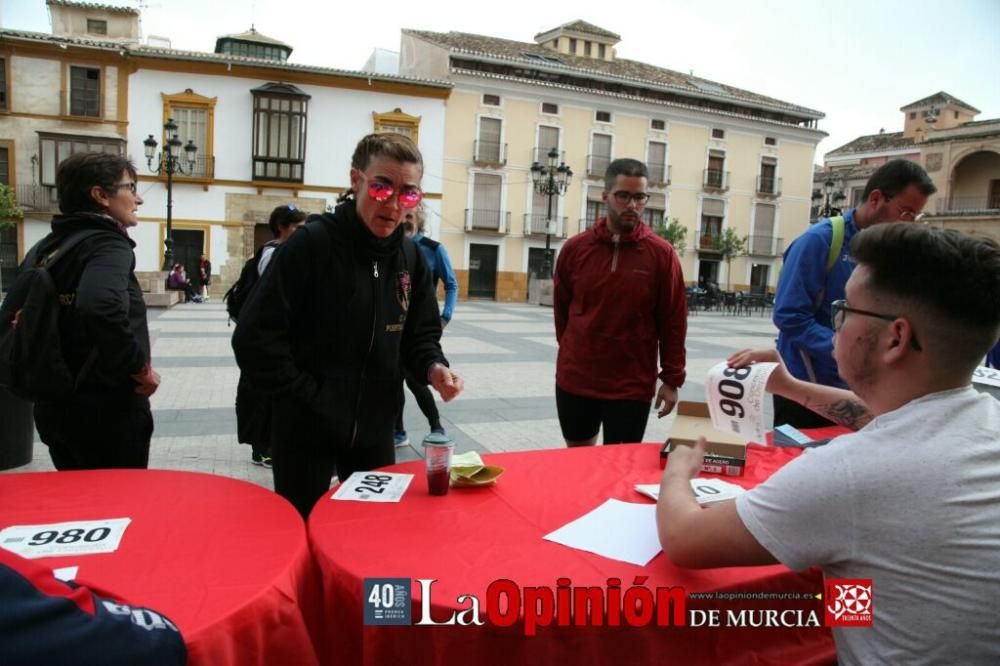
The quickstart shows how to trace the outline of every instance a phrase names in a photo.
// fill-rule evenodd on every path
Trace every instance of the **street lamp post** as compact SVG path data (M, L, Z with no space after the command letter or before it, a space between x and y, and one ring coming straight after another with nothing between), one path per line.
M843 212L839 206L841 202L845 200L846 196L842 190L838 188L833 179L827 179L824 183L824 191L814 190L812 196L813 201L818 202L826 200L823 206L819 211L817 218L827 218L839 215Z
M559 152L553 146L547 154L547 163L543 165L536 161L531 167L532 179L535 191L548 197L548 210L546 222L545 261L543 269L543 279L551 279L553 272L553 262L551 246L551 236L553 229L553 197L565 195L572 177L572 169L563 162L559 162Z
M148 168L154 173L159 174L165 173L167 178L166 186L167 196L166 235L164 242L165 248L163 270L168 271L172 269L173 259L172 216L172 193L173 175L177 173L188 175L192 174L195 169L197 149L192 140L188 140L187 144L183 144L177 134L178 127L171 117L163 126L167 137L165 145L166 150L157 155L156 150L158 143L151 134L143 143ZM186 172L182 165L180 151L182 147L185 154L187 166ZM154 158L156 159L156 168L152 167Z

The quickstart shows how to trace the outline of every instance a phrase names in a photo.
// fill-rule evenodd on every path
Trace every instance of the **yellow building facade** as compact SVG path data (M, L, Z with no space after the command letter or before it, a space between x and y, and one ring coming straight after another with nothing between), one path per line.
M725 288L762 291L775 287L782 249L808 227L814 152L824 134L815 127L822 113L676 72L617 58L614 48L619 36L580 21L537 35L531 44L462 33L402 32L400 74L450 80L455 87L447 103L440 235L458 275L462 296L524 302L529 296L529 276L543 277L546 239L557 254L564 240L581 232L606 212L601 201L604 171L611 160L626 157L644 160L650 171L650 200L643 215L652 226L675 219L687 229L682 265L687 282L711 281ZM552 148L574 174L566 195L554 197L549 219L547 197L533 192L531 167L536 161L545 164ZM746 251L728 264L718 252L718 241L729 227L746 240Z

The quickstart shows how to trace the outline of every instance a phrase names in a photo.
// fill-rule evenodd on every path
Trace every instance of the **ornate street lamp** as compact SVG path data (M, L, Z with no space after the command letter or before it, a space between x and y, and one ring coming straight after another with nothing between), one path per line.
M166 174L167 203L166 232L163 270L168 271L172 269L173 262L172 213L172 187L174 174L191 175L195 170L197 149L192 140L188 140L187 144L183 144L177 134L178 127L171 117L163 126L167 137L165 146L166 150L156 155L157 143L152 134L143 142L147 165L151 172L158 174ZM181 160L181 148L185 152L186 170ZM156 166L152 166L155 158Z
M828 179L824 182L823 191L818 190L814 190L812 196L812 200L817 203L825 200L824 206L818 210L817 219L830 217L840 215L842 212L840 205L847 197L832 179Z
M551 279L553 271L553 257L550 245L555 223L553 219L553 197L565 195L572 177L572 169L563 162L559 162L559 152L553 146L547 154L547 164L543 165L536 161L530 168L535 192L548 196L548 208L546 226L545 259L543 270L543 279Z

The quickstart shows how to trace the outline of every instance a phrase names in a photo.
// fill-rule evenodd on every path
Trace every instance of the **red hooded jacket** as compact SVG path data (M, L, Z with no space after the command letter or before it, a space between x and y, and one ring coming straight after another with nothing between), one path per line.
M685 286L679 260L671 245L653 233L647 224L639 224L628 234L612 235L603 216L592 228L568 240L559 254L554 280L554 317L559 348L555 382L564 391L587 398L650 401L655 393L657 377L672 387L680 387L685 379L685 341L687 326ZM657 351L661 370L657 374Z

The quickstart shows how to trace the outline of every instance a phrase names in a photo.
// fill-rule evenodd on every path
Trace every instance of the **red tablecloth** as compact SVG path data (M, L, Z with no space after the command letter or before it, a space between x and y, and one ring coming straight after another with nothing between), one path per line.
M0 527L127 517L132 518L116 553L35 559L50 568L78 566L77 581L94 584L131 602L161 611L180 628L188 648L190 666L316 665L317 658L307 627L307 618L318 617L321 604L315 566L311 558L303 522L292 506L271 492L253 484L219 476L176 471L104 470L97 471L0 474Z
M641 627L613 628L541 627L536 636L525 636L520 622L505 630L487 623L482 627L363 626L362 588L365 577L401 577L413 579L413 622L420 618L418 579L434 579L432 616L441 621L469 605L456 603L458 595L474 595L485 602L488 584L503 577L523 586L556 586L557 578L570 577L573 585L607 587L608 578L620 578L624 590L639 576L646 576L646 588L683 586L687 592L822 592L822 577L817 570L799 574L780 566L696 571L676 568L661 554L643 568L548 542L541 537L592 510L609 498L648 503L632 489L635 483L656 483L660 480L659 445L640 444L487 455L484 460L507 469L494 487L451 490L447 497L429 497L421 462L396 465L385 469L417 474L401 502L381 504L320 500L309 518L309 535L323 580L327 625L337 630L319 652L351 664L609 664L820 664L836 662L830 632L823 628L745 628ZM799 450L750 445L747 477L728 479L750 488L799 454ZM816 610L822 623L821 601L689 601L687 608L751 609L771 608Z

